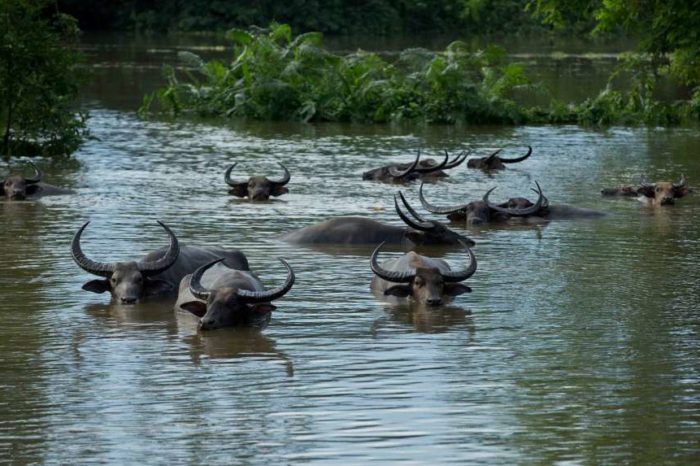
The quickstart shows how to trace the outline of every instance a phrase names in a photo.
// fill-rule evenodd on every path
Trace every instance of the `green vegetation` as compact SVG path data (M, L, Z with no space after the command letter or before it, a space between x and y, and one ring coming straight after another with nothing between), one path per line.
M179 72L170 67L165 70L168 85L145 99L142 112L146 112L156 102L164 109L175 114L192 113L202 116L235 116L259 119L293 119L305 121L338 121L385 122L419 118L429 122L449 123L459 120L474 122L515 122L521 119L521 112L510 96L516 89L529 86L519 65L504 63L504 52L494 47L478 53L470 53L462 42L451 43L443 53L436 54L423 49L404 50L396 62L390 63L373 53L359 52L344 56L335 55L321 47L321 33L308 33L293 37L289 25L274 25L269 29L250 32L235 29L228 33L234 44L235 58L229 66L214 60L206 63L192 53L181 53L189 68Z
M77 67L79 57L72 46L77 37L77 26L71 17L46 9L46 3L27 0L1 0L0 5L0 95L0 154L9 155L68 154L77 149L86 135L84 114L74 111L72 106L77 95L80 77Z
M185 114L208 117L242 117L265 120L372 122L379 123L412 120L434 123L501 123L662 124L674 124L699 118L700 98L680 102L662 103L654 99L655 74L645 56L631 55L623 57L627 65L611 77L610 86L594 98L575 105L552 101L546 108L530 107L520 104L527 93L543 91L529 81L518 64L508 62L504 50L492 47L474 53L463 43L456 40L440 53L419 49L404 50L396 60L390 62L376 54L361 51L343 56L332 53L323 48L320 33L308 33L293 37L289 25L273 24L269 29L231 30L227 35L233 43L234 59L229 65L216 61L205 62L193 53L180 53L185 65L182 69L164 68L167 86L145 97L140 113L145 115L155 110L177 115ZM614 89L613 84L622 72L630 76L628 88L623 92Z

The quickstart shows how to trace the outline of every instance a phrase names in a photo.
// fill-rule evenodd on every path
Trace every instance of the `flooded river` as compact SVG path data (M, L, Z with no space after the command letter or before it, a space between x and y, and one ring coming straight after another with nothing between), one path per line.
M142 121L133 113L141 97L159 77L156 68L123 66L112 56L112 66L100 66L85 95L94 137L68 162L37 161L48 182L75 189L77 194L0 205L0 459L16 464L58 463L173 464L597 464L694 464L700 457L700 310L697 259L700 254L700 197L691 194L672 207L652 210L631 199L602 199L600 188L636 182L642 172L650 179L678 179L684 172L692 186L700 186L700 131L693 129L616 128L597 130L568 126L492 127L318 125ZM479 198L492 186L495 200L525 195L537 180L550 200L609 212L605 218L526 227L454 228L476 240L477 273L467 282L474 291L437 310L382 303L369 292L371 276L367 251L317 251L280 242L283 233L337 215L360 215L399 225L391 197L399 188L418 209L417 184L402 187L361 181L362 171L388 162L411 159L418 147L432 154L471 147L481 153L506 144L514 157L529 143L535 150L530 160L490 176L463 166L451 171L450 179L425 187L428 198L441 205ZM293 290L278 302L269 327L261 331L229 329L198 333L194 317L174 314L171 300L123 307L109 303L109 297L80 290L90 278L70 258L70 240L83 221L93 221L83 236L83 249L92 258L105 261L133 259L168 242L156 219L170 225L183 243L239 247L267 286L277 286L286 274L277 257L286 257L298 276ZM228 195L222 172L234 160L239 174L281 175L277 162L283 162L291 173L290 193L272 202L251 204ZM432 250L458 268L467 260L461 252Z

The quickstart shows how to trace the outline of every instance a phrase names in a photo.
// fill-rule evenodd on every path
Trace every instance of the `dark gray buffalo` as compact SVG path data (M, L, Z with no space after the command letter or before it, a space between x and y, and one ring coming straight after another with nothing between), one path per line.
M251 176L248 180L240 181L231 179L231 172L237 164L236 162L228 167L225 173L225 181L231 188L228 193L238 197L248 197L248 199L255 201L266 201L271 196L277 197L289 192L285 185L292 179L288 170L282 163L278 163L284 171L283 177L279 180L271 180L264 176Z
M691 192L684 174L678 182L665 181L661 181L654 183L648 183L642 175L639 186L623 186L616 188L608 188L601 191L604 196L625 196L638 197L644 201L650 206L662 206L675 204L675 200L683 197Z
M48 184L42 182L43 174L32 161L28 163L33 167L34 173L33 177L26 177L18 174L10 175L5 178L0 186L0 195L9 200L18 200L35 199L42 196L68 194L74 193L70 190L61 188Z
M438 163L432 158L420 160L421 154L419 150L416 159L411 163L393 164L370 170L363 174L363 180L368 180L392 183L400 183L412 181L418 179L436 179L450 176L444 170L455 168L465 161L469 153L462 152L455 157L451 162L449 159L449 154L445 149L445 157L441 163Z
M453 297L464 293L471 292L470 288L461 282L471 277L477 271L477 264L474 254L467 246L463 245L468 253L470 258L469 266L464 270L453 271L447 262L441 259L426 257L411 251L398 258L386 260L380 266L377 257L384 242L373 251L370 261L371 268L375 275L371 282L370 288L387 296L410 297L417 302L433 306L441 305L446 297Z
M233 269L223 265L212 268L225 259L217 259L198 268L193 274L185 276L180 283L178 299L175 305L176 310L187 311L200 318L199 329L206 330L235 326L250 326L263 328L269 323L272 311L276 308L271 302L284 296L293 286L295 279L294 271L285 260L279 259L287 269L286 281L279 287L267 291L256 275L249 271Z
M147 254L139 261L104 263L93 261L84 254L81 248L81 235L90 222L86 222L76 233L72 242L72 255L77 265L87 272L104 278L89 281L82 286L84 290L99 293L110 292L115 301L125 304L135 304L140 298L176 293L178 285L184 276L193 272L199 267L215 259L224 257L230 266L243 270L248 270L248 263L244 254L236 249L225 249L217 247L207 247L181 246L173 232L164 223L158 222L166 231L170 239L170 245Z
M482 169L487 171L505 169L507 164L517 163L526 160L532 153L532 147L528 145L528 150L526 154L520 157L512 158L507 158L499 157L498 155L503 149L501 148L497 150L490 155L485 157L468 159L467 164L468 168Z
M406 201L403 194L399 192L394 198L395 209L400 218L405 222L407 226L398 226L385 224L374 220L362 217L338 217L291 232L283 237L285 241L296 244L315 245L374 245L383 242L393 245L458 245L462 243L474 245L472 240L453 231L440 222L422 219ZM399 197L406 208L410 216L402 211L398 203Z
M532 223L539 223L551 220L560 220L594 218L603 217L604 213L594 210L566 205L550 205L549 201L542 192L540 185L536 183L537 189L532 190L539 195L534 203L523 197L510 198L509 200L499 204L492 203L489 198L495 187L488 190L481 200L457 205L440 207L431 203L425 199L422 184L419 190L419 198L424 208L432 213L445 214L452 222L459 222L466 221L467 224L476 225L494 223L502 223L517 219Z

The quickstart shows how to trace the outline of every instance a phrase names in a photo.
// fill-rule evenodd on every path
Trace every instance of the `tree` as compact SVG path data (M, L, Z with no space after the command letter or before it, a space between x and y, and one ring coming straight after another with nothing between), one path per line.
M69 154L78 148L87 135L84 113L75 110L74 106L82 76L79 68L80 56L75 48L78 32L75 19L49 7L47 2L33 0L1 0L0 8L0 153L4 155L48 155Z

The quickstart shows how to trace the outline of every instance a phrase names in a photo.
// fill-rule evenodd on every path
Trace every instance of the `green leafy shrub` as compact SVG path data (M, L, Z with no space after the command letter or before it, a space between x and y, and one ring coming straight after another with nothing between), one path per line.
M44 11L45 2L23 0L1 0L0 5L0 136L0 153L7 155L69 154L79 147L86 136L85 114L75 111L73 107L81 80L78 68L79 56L73 47L78 31L74 19L56 12Z

